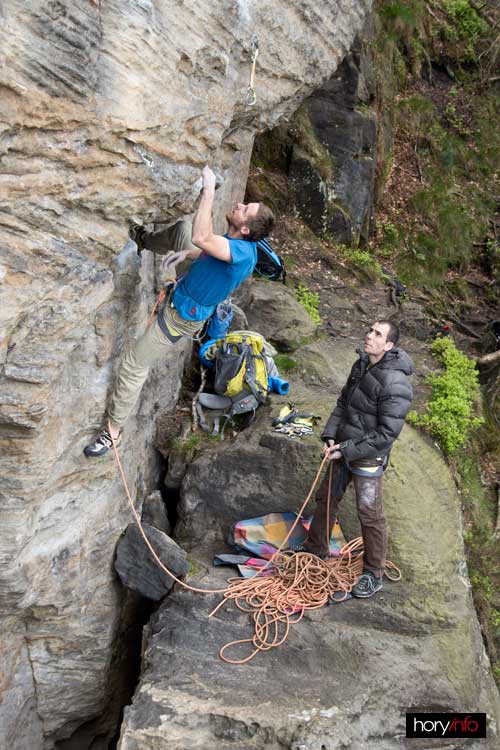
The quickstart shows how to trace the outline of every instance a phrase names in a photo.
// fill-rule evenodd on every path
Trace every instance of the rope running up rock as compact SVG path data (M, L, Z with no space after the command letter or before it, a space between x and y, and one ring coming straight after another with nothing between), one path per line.
M259 571L259 574L249 579L230 578L225 589L204 589L191 586L174 575L163 563L156 553L145 533L139 516L134 506L115 442L112 438L115 457L130 507L139 530L156 563L164 572L185 589L199 593L212 594L222 594L224 598L208 617L212 617L228 600L232 599L240 610L252 614L254 623L254 634L252 638L233 641L223 646L219 653L221 660L231 664L242 664L248 662L258 653L281 645L287 638L291 625L300 621L306 609L314 609L324 606L335 592L344 592L344 599L362 572L362 539L358 538L347 544L341 549L339 557L323 561L316 556L306 552L297 552L290 555L282 554L287 543L311 498L327 459L323 458L307 496L289 532L276 552ZM225 654L226 649L242 645L251 643L252 651L242 658L228 658ZM392 563L387 562L385 574L392 580L399 580L401 574ZM396 570L396 574L388 575L387 568ZM329 491L332 480L332 466L330 466ZM329 518L329 502L327 508L327 518Z

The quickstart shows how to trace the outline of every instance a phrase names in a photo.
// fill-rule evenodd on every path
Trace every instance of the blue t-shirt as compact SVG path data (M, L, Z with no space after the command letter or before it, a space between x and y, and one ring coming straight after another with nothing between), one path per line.
M242 281L252 273L257 260L257 252L256 243L248 240L230 238L224 235L228 239L232 261L226 262L204 253L192 263L188 272L178 283L173 296L173 303L179 315L185 319L194 320L205 320L212 315L217 305L228 297L232 291L238 287Z

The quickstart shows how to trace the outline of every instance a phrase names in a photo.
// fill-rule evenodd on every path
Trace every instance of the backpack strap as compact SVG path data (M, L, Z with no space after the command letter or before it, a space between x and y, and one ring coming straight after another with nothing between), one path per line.
M262 360L266 366L264 357L259 354L254 354L251 345L247 345L247 350L245 353L246 373L245 371L244 381L254 396L260 404L264 403L266 398L264 385L256 380L256 371L255 360L258 359Z

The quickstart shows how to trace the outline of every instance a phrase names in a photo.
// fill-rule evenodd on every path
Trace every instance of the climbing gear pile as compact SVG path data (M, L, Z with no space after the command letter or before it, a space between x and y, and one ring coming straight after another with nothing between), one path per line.
M308 413L300 413L298 409L290 402L281 409L278 417L274 418L272 423L274 431L285 435L291 438L300 437L307 435L313 434L313 428L321 418L319 416Z
M250 579L230 579L225 589L203 589L189 585L173 574L161 561L146 535L129 491L115 441L112 439L117 464L131 510L143 538L154 559L161 569L182 587L191 591L208 594L222 594L224 598L208 617L212 617L228 600L233 600L240 610L253 615L254 634L251 638L235 640L223 646L219 653L221 660L231 664L244 664L262 651L267 651L284 643L292 625L300 621L306 610L320 608L330 600L336 601L349 597L349 592L362 571L362 540L357 538L343 547L338 558L324 562L311 553L301 552L289 556L282 554L288 541L313 494L327 459L323 458L306 498L297 514L297 518L276 553L260 570L259 574ZM245 644L251 644L251 652L239 658L228 658L225 653L230 647L239 647ZM399 580L402 574L389 562L384 573L392 580ZM387 568L396 570L398 575L388 575ZM274 568L273 575L269 574L269 568ZM334 595L341 591L339 599ZM329 502L326 509L329 517ZM330 468L330 490L332 472Z

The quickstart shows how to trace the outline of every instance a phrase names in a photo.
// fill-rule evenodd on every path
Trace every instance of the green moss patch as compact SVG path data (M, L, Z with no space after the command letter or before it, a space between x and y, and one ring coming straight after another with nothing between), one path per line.
M482 418L474 417L474 405L479 395L479 383L475 362L458 350L451 338L437 338L431 348L433 353L443 365L444 371L439 374L432 374L428 379L432 389L427 409L423 415L413 411L408 415L408 423L425 428L434 436L447 454L454 454L464 445L471 432L483 423Z
M298 300L309 314L312 320L317 324L321 323L321 319L318 308L319 308L320 298L318 293L311 291L308 287L303 284L299 284L295 291Z

